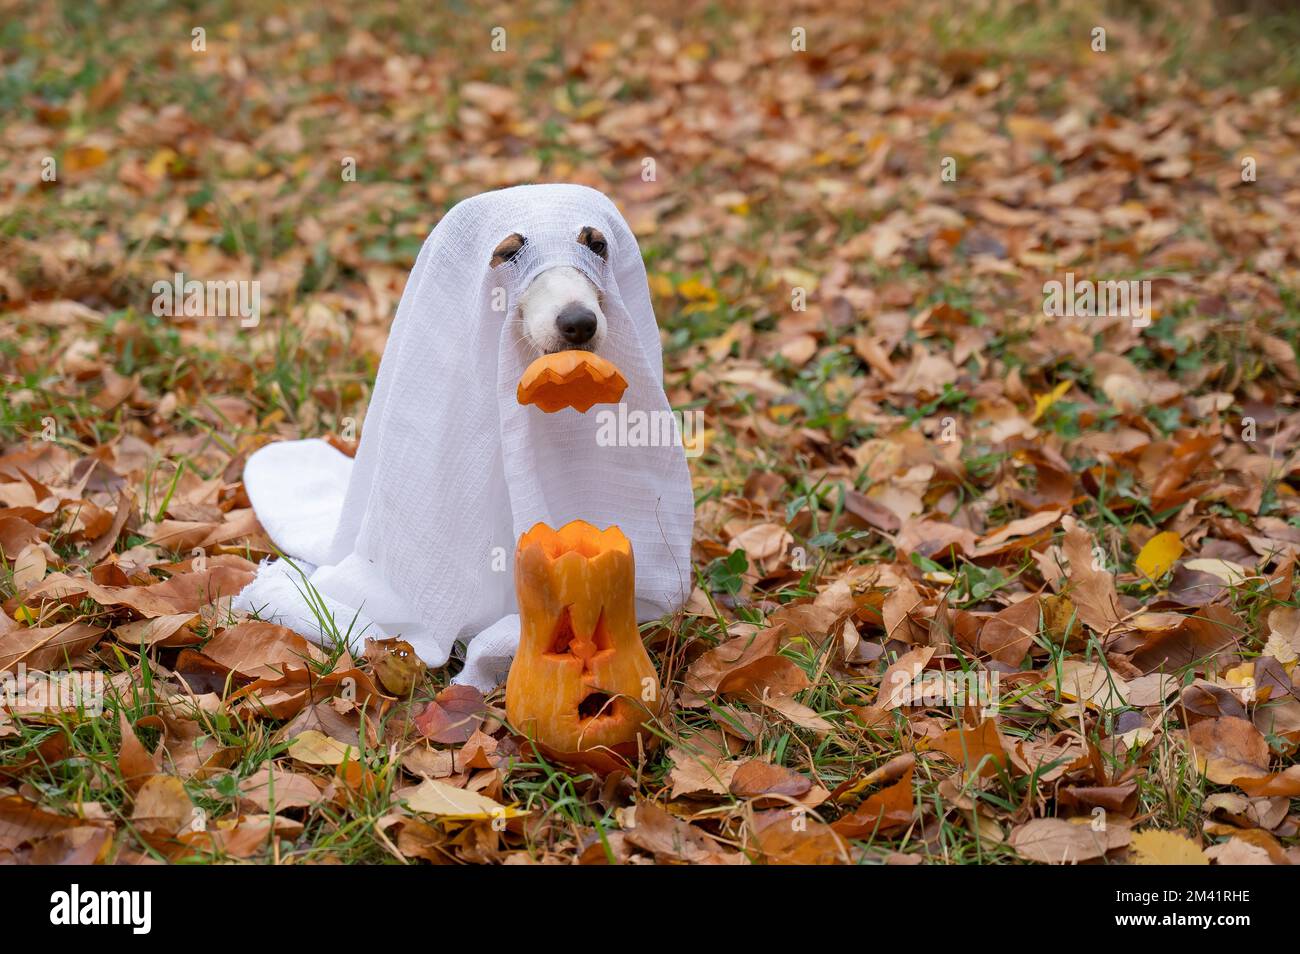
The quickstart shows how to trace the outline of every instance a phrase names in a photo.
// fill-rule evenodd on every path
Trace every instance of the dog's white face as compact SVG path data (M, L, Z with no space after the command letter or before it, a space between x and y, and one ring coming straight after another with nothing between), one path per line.
M529 284L518 301L519 319L525 337L540 355L566 350L597 351L607 336L607 324L596 287L582 272L570 266L557 266L540 272ZM495 248L490 265L495 267L514 258L527 242L526 237L513 232ZM586 246L602 258L607 258L607 246L603 235L596 229L584 227L574 240Z

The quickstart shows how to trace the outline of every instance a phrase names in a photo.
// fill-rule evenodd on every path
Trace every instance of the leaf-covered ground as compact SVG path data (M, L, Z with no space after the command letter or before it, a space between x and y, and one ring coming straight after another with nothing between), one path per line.
M0 50L0 441L0 679L0 859L15 861L502 862L1300 862L1297 553L1300 548L1300 366L1299 26L1283 5L1127 4L829 2L785 13L766 2L446 5L328 0L284 6L3 3ZM651 278L673 405L704 413L704 453L694 460L698 586L683 613L643 632L670 695L653 752L606 778L520 755L497 693L483 699L379 643L361 659L229 612L229 600L270 550L241 485L242 461L268 440L327 434L353 448L389 322L420 242L451 202L496 186L554 179L606 189L637 232ZM261 282L261 320L155 317L152 286L174 275ZM1044 282L1149 279L1151 320L1048 316ZM70 669L102 676L103 713L41 696L42 672Z

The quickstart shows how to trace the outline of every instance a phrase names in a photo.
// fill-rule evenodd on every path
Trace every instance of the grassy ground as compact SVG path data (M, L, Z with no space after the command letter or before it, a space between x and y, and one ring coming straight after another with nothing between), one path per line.
M10 860L365 862L1133 862L1292 863L1299 859L1296 553L1300 535L1296 450L1300 281L1297 18L1268 6L1254 18L1207 4L822 3L781 13L762 3L584 4L169 4L132 1L111 5L2 3L0 78L0 376L1 665L11 674L69 668L108 675L105 713L17 702L0 712L0 857ZM239 482L245 456L269 440L329 434L354 442L397 299L424 235L458 198L517 182L559 180L604 188L640 237L664 340L667 391L675 407L705 412L706 452L695 460L697 589L683 613L643 631L669 695L654 751L607 778L520 754L496 693L483 701L447 690L450 672L414 670L393 648L309 650L270 627L231 616L227 599L269 550ZM1042 283L1069 272L1081 280L1150 279L1153 322L1047 317ZM173 276L260 281L261 322L155 317L153 285ZM918 673L968 673L997 699L903 701L890 688Z

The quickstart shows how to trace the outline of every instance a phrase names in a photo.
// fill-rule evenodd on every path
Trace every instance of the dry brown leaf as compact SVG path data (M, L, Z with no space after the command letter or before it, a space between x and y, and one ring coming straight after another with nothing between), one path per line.
M634 813L634 827L624 832L625 839L636 847L653 855L658 862L705 864L725 863L726 858L721 846L699 829L670 815L654 804L642 801L636 805Z
M190 645L200 640L186 628L198 617L193 613L178 613L119 625L114 630L115 637L122 642L134 646L147 647L157 645Z
M1209 780L1218 784L1230 785L1243 778L1265 778L1268 774L1269 750L1266 739L1248 720L1230 716L1197 722L1187 733L1198 767Z
M852 863L847 843L833 828L798 811L775 810L758 815L748 845L758 863L792 865L831 865Z
M1069 563L1070 597L1078 611L1079 618L1100 635L1106 635L1119 626L1125 615L1120 606L1113 575L1105 570L1105 554L1096 545L1091 535L1068 514L1061 520L1066 532L1062 550Z
M685 680L685 689L682 696L683 704L687 706L702 706L716 692L719 685L729 674L765 657L775 655L782 630L779 626L736 637L703 654L690 665Z
M441 691L415 719L415 726L421 733L432 741L444 744L458 744L466 742L482 725L488 710L482 694L477 688L465 685L453 685Z
M281 677L289 667L302 667L309 661L324 661L326 657L321 651L302 636L287 627L263 621L246 621L219 633L202 648L203 655L229 670L249 678Z
M266 764L261 767L252 775L240 781L239 786L242 799L260 812L270 812L309 807L321 799L321 792L310 777Z
M837 833L847 838L860 839L870 839L892 833L911 824L913 820L914 806L913 778L914 766L909 764L900 778L894 783L871 795L854 811L836 821L832 826Z
M733 773L729 787L730 793L740 798L755 798L765 795L778 795L797 800L812 788L812 780L788 768L754 759L740 764Z
M915 679L923 670L935 653L934 647L926 647L918 648L905 653L886 669L881 679L876 705L887 711L908 703L913 696Z
M981 652L1000 662L1013 666L1018 666L1033 645L1034 636L1039 632L1040 606L1036 598L1031 597L1008 606L984 622L979 632L977 644Z
M131 817L133 825L146 832L170 836L177 834L195 820L194 807L181 780L173 775L155 775L147 779L136 794Z
M1127 845L1131 839L1128 828L1109 823L1097 830L1087 818L1075 822L1052 818L1032 820L1013 830L1007 842L1022 856L1028 860L1051 864L1075 864L1103 857L1107 852Z
M982 776L990 776L996 773L999 766L1006 768L1008 756L994 720L986 717L978 726L971 728L960 726L946 732L938 738L918 740L917 751L933 751L942 753L964 769L967 774L977 772Z
M105 630L90 623L73 622L33 628L15 627L0 635L0 672L13 669L21 662L29 669L47 670L68 668L67 664L100 639Z

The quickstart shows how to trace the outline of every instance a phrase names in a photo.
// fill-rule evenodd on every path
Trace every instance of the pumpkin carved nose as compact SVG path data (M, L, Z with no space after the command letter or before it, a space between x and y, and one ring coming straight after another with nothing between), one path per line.
M572 303L563 307L556 317L557 328L564 340L573 345L587 344L595 334L597 323L595 314L587 306L577 303Z
M605 618L603 610L598 618L595 629L590 635L579 635L574 632L570 607L566 606L562 611L553 636L549 653L555 656L570 656L580 659L583 673L590 672L593 660L600 654L611 649L610 638L605 625Z

